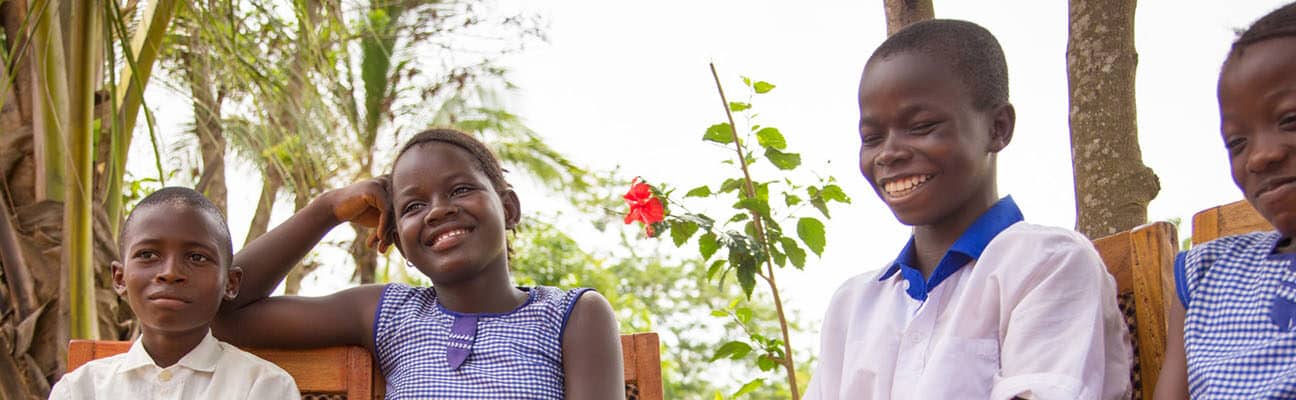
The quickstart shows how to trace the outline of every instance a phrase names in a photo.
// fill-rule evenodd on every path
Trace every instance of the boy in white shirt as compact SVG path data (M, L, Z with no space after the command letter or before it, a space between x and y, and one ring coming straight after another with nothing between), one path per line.
M819 362L808 388L806 399L1128 399L1131 358L1127 328L1115 302L1115 285L1089 241L1074 231L1027 224L1011 197L999 198L996 186L996 154L1011 141L1016 114L1008 99L1006 62L997 40L982 27L966 21L934 20L913 24L887 39L867 61L860 85L860 171L901 223L914 227L912 237L897 259L880 272L860 274L844 283L835 294L823 322Z
M150 194L135 207L121 228L120 253L124 261L112 263L113 284L118 294L125 297L139 320L142 334L126 353L92 361L64 375L51 391L50 399L301 399L293 378L277 366L214 338L208 328L223 299L233 299L237 294L242 271L231 264L233 257L229 231L220 211L200 193L188 188L169 187Z

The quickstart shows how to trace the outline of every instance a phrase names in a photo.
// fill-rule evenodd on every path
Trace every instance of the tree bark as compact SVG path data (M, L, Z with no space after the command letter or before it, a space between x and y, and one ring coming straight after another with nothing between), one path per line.
M283 180L275 165L270 164L265 167L263 174L263 185L257 206L251 222L244 242L244 246L256 239L267 231L269 222L278 193L283 185Z
M226 149L226 142L221 121L221 110L223 98L218 89L214 90L209 65L213 60L200 60L203 55L193 54L193 50L204 48L196 32L190 32L188 36L189 43L188 50L181 54L185 75L192 97L195 133L199 142L202 160L202 172L195 189L208 197L223 213L227 213L227 189L225 175L224 157Z
M350 246L349 251L356 266L355 274L360 284L367 284L374 283L375 279L377 264L377 258L378 254L376 250L366 245L366 240L372 232L372 228L367 228L357 224L352 223L351 226L356 234Z
M1142 163L1136 128L1135 80L1137 58L1134 43L1135 0L1070 0L1069 5L1069 34L1067 58L1070 105L1069 113L1077 215L1077 230L1094 239L1132 228L1147 222L1147 204L1159 193L1159 182L1153 171Z
M931 0L884 0L888 37L894 34L905 27L913 23L934 18L934 8Z

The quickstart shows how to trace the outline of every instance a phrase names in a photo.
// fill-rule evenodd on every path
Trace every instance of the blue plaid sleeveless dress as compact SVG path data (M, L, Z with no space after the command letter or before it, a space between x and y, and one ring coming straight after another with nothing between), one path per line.
M1178 294L1186 309L1184 335L1191 398L1197 399L1296 399L1296 297L1296 255L1273 253L1281 238L1279 233L1270 231L1222 238L1191 249L1176 258L1175 273Z
M500 314L465 314L453 312L441 306L433 288L390 284L384 290L378 306L374 324L376 357L387 383L386 399L561 399L565 396L562 360L562 335L566 322L577 299L589 289L562 290L543 286L522 289L528 291L529 298L515 310Z

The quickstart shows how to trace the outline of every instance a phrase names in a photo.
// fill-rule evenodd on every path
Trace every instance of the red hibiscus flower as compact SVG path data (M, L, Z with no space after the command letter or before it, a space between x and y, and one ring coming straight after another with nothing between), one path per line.
M653 196L651 187L635 177L629 190L623 197L629 206L629 210L623 223L630 224L635 221L643 223L645 227L645 232L649 237L654 236L653 224L664 220L664 208L661 200Z

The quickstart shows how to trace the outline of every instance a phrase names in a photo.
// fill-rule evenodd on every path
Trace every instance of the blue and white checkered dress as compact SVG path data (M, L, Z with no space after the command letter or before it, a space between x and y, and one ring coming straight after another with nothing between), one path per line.
M568 317L577 299L589 289L562 290L551 287L522 288L530 293L528 300L512 312L500 314L460 314L440 306L433 288L391 284L384 291L377 310L374 329L377 360L387 382L386 399L561 399L565 396L562 360L562 334Z
M1190 395L1195 399L1296 399L1296 330L1292 320L1296 317L1296 255L1273 253L1281 237L1277 232L1263 232L1222 238L1191 249L1177 259L1175 272L1179 296L1187 311L1184 329L1185 348L1187 356Z

